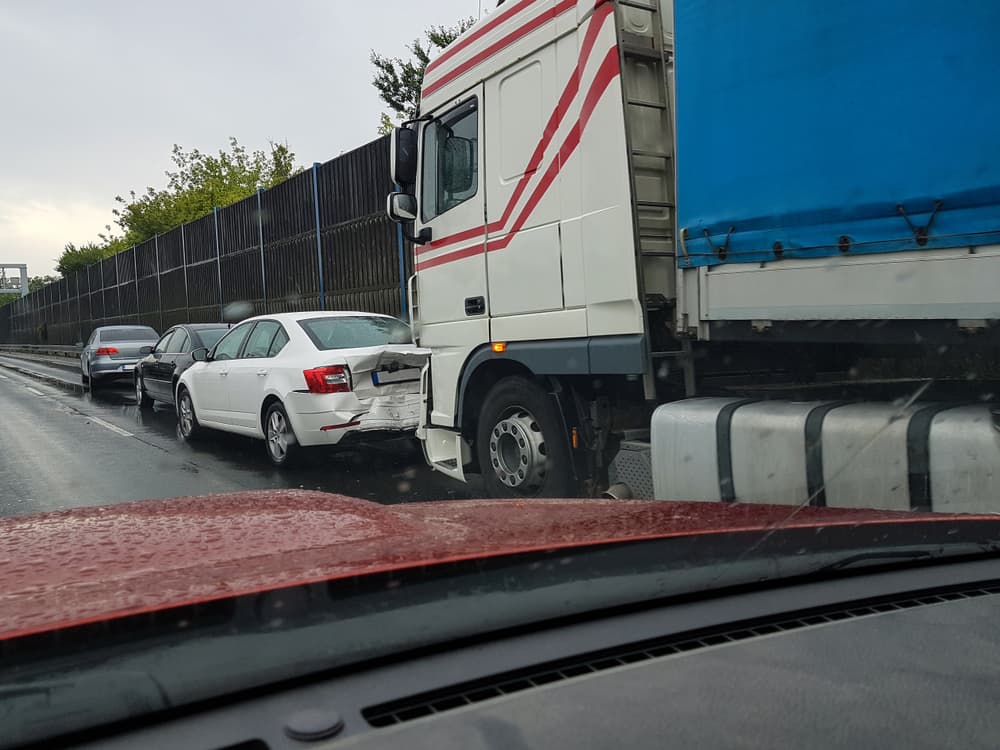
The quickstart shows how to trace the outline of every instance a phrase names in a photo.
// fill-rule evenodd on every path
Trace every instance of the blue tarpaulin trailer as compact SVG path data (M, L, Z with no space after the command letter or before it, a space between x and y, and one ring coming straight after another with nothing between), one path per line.
M945 4L930 0L842 0L835 2L716 0L675 0L677 176L678 223L684 233L681 268L787 259L996 244L1000 239L1000 1L958 0Z

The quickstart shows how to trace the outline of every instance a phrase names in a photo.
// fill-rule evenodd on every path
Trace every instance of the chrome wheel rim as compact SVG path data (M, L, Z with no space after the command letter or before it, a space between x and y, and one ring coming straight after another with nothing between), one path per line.
M267 441L268 449L272 456L279 461L284 460L288 450L287 424L283 415L278 411L273 411L268 418L267 435Z
M539 489L544 482L547 468L547 453L543 434L534 416L522 407L513 407L494 425L489 438L489 453L491 465L498 480L508 487L523 492L529 492Z
M179 411L179 415L182 434L186 436L190 435L192 430L194 417L192 404L189 396L185 394L180 398Z

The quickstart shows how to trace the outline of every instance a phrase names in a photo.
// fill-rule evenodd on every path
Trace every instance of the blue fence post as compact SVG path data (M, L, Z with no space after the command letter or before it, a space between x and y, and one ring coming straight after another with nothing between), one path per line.
M404 319L408 317L407 302L406 296L407 292L404 243L402 224L396 223L397 235L397 244L399 275L400 290L401 316ZM395 190L400 192L401 186L396 184Z
M218 220L219 207L215 206L213 210L214 227L217 267L218 288L220 311L220 321L225 323L223 292L223 288L221 274L221 251Z
M154 251L155 269L157 284L157 299L159 323L159 330L163 331L164 327L164 323L162 297L162 289L160 271L160 266L158 244L158 233L154 235Z
M268 303L266 273L263 236L262 215L262 195L264 192L264 188L258 188L256 192L257 208L258 232L260 261L262 286L263 308L259 314L264 314L268 312Z
M320 210L318 194L318 170L320 163L314 162L312 166L312 176L313 192L315 215L315 224L317 252L319 283L320 305L320 310L326 310L325 287L321 235Z
M186 241L184 229L185 225L181 223L180 230L182 257L182 264L184 285L185 303L185 313L184 322L192 322L190 319L190 302L189 295L188 266L186 256Z
M136 320L140 325L142 322L139 303L140 296L139 295L139 280L137 266L137 251L136 246L133 246L133 259L134 283L136 294Z

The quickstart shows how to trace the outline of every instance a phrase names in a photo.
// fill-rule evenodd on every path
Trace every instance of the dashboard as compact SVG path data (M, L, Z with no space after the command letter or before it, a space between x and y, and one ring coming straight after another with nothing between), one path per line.
M845 748L996 747L1000 731L1000 561L988 560L921 566L706 596L501 634L447 648L411 653L273 688L172 712L67 746L78 748L181 748L212 750L267 750L273 748L546 748L784 747Z

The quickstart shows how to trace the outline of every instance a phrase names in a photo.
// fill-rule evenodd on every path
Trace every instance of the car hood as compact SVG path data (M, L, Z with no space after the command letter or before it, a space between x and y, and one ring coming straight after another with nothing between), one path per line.
M136 614L300 584L524 552L665 537L768 530L780 522L785 528L979 518L967 516L803 507L790 520L790 506L605 500L480 500L384 505L347 497L311 491L269 490L199 497L144 501L0 519L0 640Z

